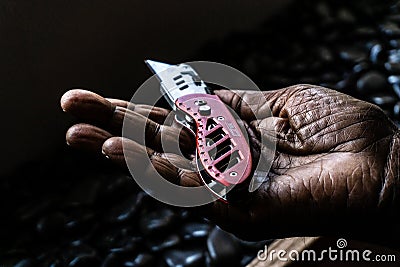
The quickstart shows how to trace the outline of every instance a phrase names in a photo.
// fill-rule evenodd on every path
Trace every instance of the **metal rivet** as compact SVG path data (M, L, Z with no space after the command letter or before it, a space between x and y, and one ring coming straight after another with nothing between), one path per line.
M238 175L238 173L234 171L232 171L231 173L230 171L230 176L234 177Z
M222 116L218 116L217 119L218 120L222 121L223 119L224 121L224 117Z
M208 103L204 100L200 99L201 100L197 100L196 99L195 104L199 106L207 104Z

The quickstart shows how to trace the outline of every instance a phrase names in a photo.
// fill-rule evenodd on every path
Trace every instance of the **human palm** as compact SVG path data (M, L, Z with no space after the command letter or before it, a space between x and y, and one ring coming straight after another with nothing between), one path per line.
M398 174L398 165L389 162L394 137L399 130L378 107L326 88L307 85L298 85L279 90L263 92L218 90L214 92L243 119L247 127L254 159L265 160L266 149L260 141L266 139L276 141L276 147L271 168L265 182L253 193L238 191L234 197L244 200L227 204L217 201L199 208L201 212L225 229L245 239L262 239L298 235L345 234L359 237L372 226L380 227L385 225L385 220L396 204L395 181ZM181 131L173 124L162 125L170 111L161 108L139 105L128 106L127 101L106 99L87 91L71 90L62 97L61 104L64 110L73 114L89 124L77 124L68 129L67 140L70 145L95 151L101 151L112 160L124 166L125 162L124 156L132 159L150 178L156 171L169 181L185 186L201 186L201 179L193 166L194 138L186 131ZM121 137L122 120L128 116L130 123L146 123L146 138L154 141L147 147L133 134L131 140ZM161 146L161 134L168 137L163 139L172 142L178 138L182 149L187 157L180 156L172 151L164 151ZM149 155L153 166L146 166L143 157L143 151ZM125 154L121 147L124 142Z

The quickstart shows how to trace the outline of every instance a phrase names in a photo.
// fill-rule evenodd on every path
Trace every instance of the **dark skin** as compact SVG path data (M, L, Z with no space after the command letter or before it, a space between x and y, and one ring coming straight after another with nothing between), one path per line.
M257 240L279 237L329 235L368 240L390 244L397 241L393 234L397 224L399 179L399 130L379 107L332 90L310 85L298 85L268 92L219 90L215 92L227 105L234 109L247 125L254 158L265 152L260 146L260 138L276 138L276 151L268 179L258 190L250 194L243 193L243 201L228 204L218 201L195 209L225 229L244 239ZM128 147L127 157L136 161L141 168L145 164L139 151L145 151L149 156L154 167L145 166L147 175L151 178L155 170L166 179L183 186L200 186L201 181L192 164L194 157L193 137L186 131L179 131L175 125L162 125L170 110L138 104L127 110L128 102L122 100L106 99L91 92L80 90L71 90L62 97L61 105L64 110L74 115L84 122L73 126L67 131L66 140L71 146L104 154L113 162L125 167L122 142ZM121 138L121 129L124 116L128 116L132 122L138 121L147 123L146 137L151 141L151 147L144 147L140 140L127 140ZM190 161L170 151L161 151L160 134L179 138L182 150L188 155ZM253 112L249 107L261 98L265 98L264 104ZM271 109L273 117L263 115L267 106Z

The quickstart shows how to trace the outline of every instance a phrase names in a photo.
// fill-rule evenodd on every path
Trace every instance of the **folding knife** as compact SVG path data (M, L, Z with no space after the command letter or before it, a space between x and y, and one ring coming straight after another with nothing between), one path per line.
M161 92L176 113L175 120L191 131L196 137L196 142L197 166L201 177L206 187L219 198L226 201L227 192L234 186L243 182L250 176L252 163L251 152L248 143L246 134L242 128L238 123L238 117L234 115L220 99L219 97L210 93L208 88L205 83L191 66L187 64L171 65L150 60L146 60L147 65L156 75L160 83L160 88Z

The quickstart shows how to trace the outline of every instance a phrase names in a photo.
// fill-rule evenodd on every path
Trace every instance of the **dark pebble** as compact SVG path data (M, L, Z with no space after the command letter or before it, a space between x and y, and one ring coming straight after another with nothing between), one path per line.
M16 216L18 220L22 223L26 223L36 219L48 210L51 206L51 200L47 199L43 200L41 200L29 203L23 206L16 211Z
M389 21L395 22L399 23L400 21L400 14L394 14L396 15L391 15L387 16L386 20L387 19Z
M238 239L238 241L241 246L244 250L251 251L257 251L264 248L265 245L271 242L272 242L272 240L254 241L247 241Z
M381 44L376 44L371 48L370 55L370 60L374 63L376 64L384 62L386 60L387 56L386 52Z
M337 13L337 18L339 21L340 22L347 24L355 23L356 22L356 18L352 12L349 9L345 8L340 8Z
M79 182L69 193L66 197L64 204L65 207L86 206L90 206L94 204L97 198L101 184L101 180L93 178L86 178Z
M133 261L125 261L123 265L125 267L155 267L157 262L154 256L146 253L143 253L138 255L137 256Z
M392 49L394 50L389 50L389 56L388 58L390 63L400 63L400 50L398 49Z
M332 83L337 82L341 78L337 73L333 72L325 72L327 73L323 73L320 77L321 81L322 81L326 83Z
M132 177L122 174L121 174L114 177L110 177L108 181L107 180L100 191L100 197L102 201L108 203L121 200L130 195L135 193L137 190L137 186L132 178Z
M385 76L380 73L381 72L374 71L370 71L361 76L357 82L357 90L361 93L366 94L364 95L381 91L387 88L387 84Z
M181 244L181 238L176 234L172 234L167 236L166 237L154 239L149 238L149 239L146 243L146 244L150 251L155 252L159 252L164 250L170 248L177 246L180 244Z
M178 217L172 210L168 209L160 209L142 215L139 221L139 226L142 233L146 235L151 234L158 234L164 232L170 228L174 227L177 221Z
M33 260L31 259L24 259L20 261L13 266L16 267L31 267L35 266L35 264Z
M103 251L108 251L112 249L129 248L134 251L138 245L141 241L141 237L134 236L133 230L128 227L116 227L104 230L99 234L94 236L94 240L92 241L96 246L99 249Z
M388 106L392 106L396 103L397 99L395 96L387 94L380 94L378 95L373 95L370 97L371 101L372 102L377 105L383 107Z
M125 222L131 219L133 219L136 214L137 210L139 210L140 209L143 202L143 200L146 196L146 194L142 192L141 193L135 194L130 196L122 202L113 206L109 212L105 215L107 221L111 223L121 222Z
M394 63L386 62L384 66L385 66L385 68L389 73L394 74L400 74L400 63Z
M369 37L367 38L375 37L377 34L377 32L375 28L371 27L359 27L354 30L355 35L356 35L360 37Z
M365 62L361 62L353 66L353 72L358 73L362 73L370 69L370 67L371 67L369 63Z
M146 253L142 254L133 253L128 251L120 250L122 251L113 252L107 255L104 260L101 266L102 267L114 267L133 266L137 267L142 266L155 266L155 261L156 263L155 257L151 255Z
M320 46L316 48L316 53L319 59L324 62L326 63L330 63L333 62L334 58L332 51L327 47L323 46Z
M86 256L91 256L95 257L97 256L97 252L91 247L85 244L83 244L79 241L75 241L69 246L62 251L62 259L66 262L70 262L74 260L77 256L77 255Z
M249 255L244 255L240 261L240 266L246 266L255 259L256 255L257 254L253 254Z
M400 75L392 75L388 77L388 81L391 85L392 84L393 91L395 92L398 97L400 97Z
M93 255L88 255L84 254L82 255L78 255L69 262L68 267L96 267L100 266L100 260L97 256Z
M101 265L101 267L119 267L123 266L123 263L126 258L126 256L125 254L118 251L119 252L113 252L107 255L103 261Z
M398 97L400 98L400 84L398 83L392 85L393 90Z
M389 41L390 46L394 48L400 48L400 39L393 39Z
M400 102L398 102L394 105L393 110L393 114L395 119L399 120L400 118Z
M96 221L95 220L96 215L95 214L91 209L83 208L75 208L73 209L65 212L67 217L66 218L66 222L65 226L67 234L72 235L72 236L81 234L84 235L91 232L91 231L95 230Z
M188 223L184 225L181 229L181 234L184 240L193 240L202 239L207 237L211 229L211 225L205 223L201 223L193 222L192 223Z
M211 263L216 266L237 266L240 261L240 246L237 240L230 234L224 231L217 227L215 227L210 234L207 240L207 244L208 252L210 256Z
M351 47L347 48L345 48L341 50L339 54L341 59L342 59L347 62L355 63L363 61L366 59L367 59L367 54L363 51L359 49Z
M40 219L37 223L36 228L38 232L39 233L46 236L50 237L54 237L54 235L59 235L63 232L66 221L66 217L63 213L59 212L55 212L45 216Z
M400 37L400 28L394 23L387 23L385 24L380 26L381 30L386 36L391 37Z
M164 258L168 266L173 267L197 267L204 266L204 264L205 260L203 251L199 249L193 250L187 250L184 249L180 250L170 250L164 253Z

